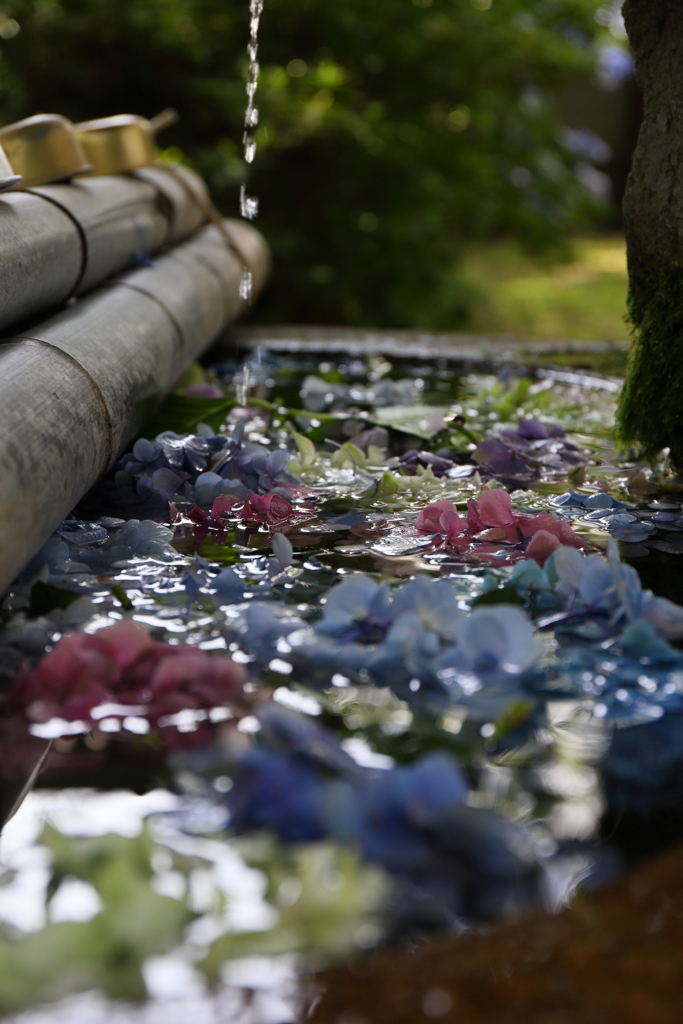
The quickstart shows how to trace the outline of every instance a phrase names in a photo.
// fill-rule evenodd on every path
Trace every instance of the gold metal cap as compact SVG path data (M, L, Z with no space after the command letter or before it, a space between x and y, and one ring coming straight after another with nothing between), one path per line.
M15 173L23 177L23 186L28 187L66 180L76 175L89 173L91 169L74 131L72 123L60 115L52 114L40 114L0 128L0 143Z
M149 166L155 162L155 134L175 121L177 117L175 111L167 110L151 120L133 114L123 114L76 124L75 128L80 142L88 159L93 164L95 175L104 175L124 173Z

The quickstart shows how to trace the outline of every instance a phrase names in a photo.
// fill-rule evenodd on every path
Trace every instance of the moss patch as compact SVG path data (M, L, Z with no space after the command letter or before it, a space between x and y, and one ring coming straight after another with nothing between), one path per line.
M639 299L631 299L631 312L634 325L634 342L629 359L626 380L620 396L617 415L618 439L622 444L639 444L647 457L654 457L662 448L670 447L673 464L683 467L683 291L680 272L672 272L647 287L647 300L643 301L643 289L639 289Z

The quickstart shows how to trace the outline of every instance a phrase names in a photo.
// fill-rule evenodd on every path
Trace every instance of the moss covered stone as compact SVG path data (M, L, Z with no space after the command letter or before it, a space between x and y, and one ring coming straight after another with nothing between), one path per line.
M630 312L633 325L634 340L629 359L626 379L618 403L618 436L622 444L638 444L647 457L653 457L663 448L670 447L672 461L678 466L683 466L683 273L670 272L642 290L638 299L632 295Z
M628 252L629 286L629 312L634 334L634 343L618 412L618 432L622 442L639 444L650 457L668 446L675 464L683 467L683 4L678 0L626 0L622 11L636 60L636 79L643 93L644 117L624 199L624 221Z

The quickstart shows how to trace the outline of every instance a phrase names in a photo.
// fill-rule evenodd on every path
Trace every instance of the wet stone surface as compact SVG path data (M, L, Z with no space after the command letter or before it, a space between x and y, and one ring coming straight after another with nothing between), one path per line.
M641 1024L654 1020L672 1024L680 1020L683 1003L683 983L680 970L680 948L683 937L683 889L681 883L682 855L678 850L638 868L619 883L588 898L583 897L557 915L534 916L502 925L490 934L465 936L419 949L373 956L349 969L328 972L315 979L315 1007L309 1019L315 1024L399 1024L433 1020L474 1024L574 1024L579 1022Z

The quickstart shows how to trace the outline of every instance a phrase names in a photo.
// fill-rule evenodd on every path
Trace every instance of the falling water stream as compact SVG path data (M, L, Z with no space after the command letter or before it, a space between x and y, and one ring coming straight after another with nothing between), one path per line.
M249 60L247 74L246 86L247 102L244 119L243 146L244 157L247 164L252 164L256 153L257 144L253 132L258 123L259 113L255 103L255 98L260 70L258 62L258 33L261 15L263 10L263 0L250 0L250 34L247 50ZM240 186L240 213L243 218L253 220L258 214L258 198L246 194L246 180ZM245 404L249 391L249 372L247 366L235 378L236 395L240 404ZM245 266L243 270L240 286L240 298L251 304L253 288L253 278L251 270Z
M259 113L254 101L258 83L259 72L258 55L258 30L263 7L263 0L250 0L250 34L247 50L249 60L246 85L247 101L244 120L243 143L244 158L247 164L251 164L255 157L257 144L252 130L258 125ZM243 182L240 189L240 214L248 220L254 219L258 212L258 198L246 195L246 182ZM240 295L243 300L250 302L253 288L252 272L245 266L240 286Z

